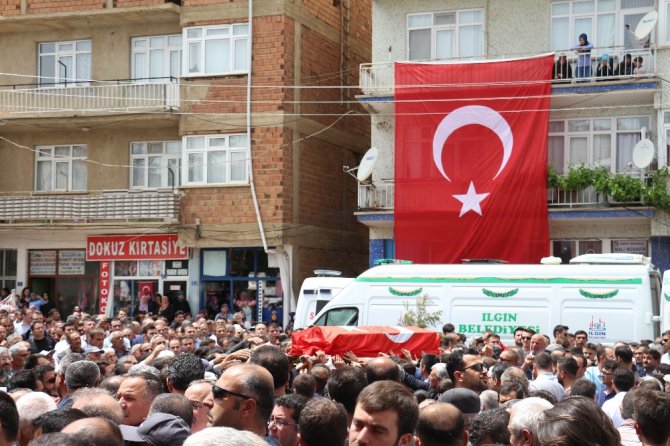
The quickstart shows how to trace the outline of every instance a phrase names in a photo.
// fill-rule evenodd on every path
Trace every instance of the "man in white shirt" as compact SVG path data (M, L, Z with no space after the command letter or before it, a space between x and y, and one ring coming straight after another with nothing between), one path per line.
M635 383L635 376L632 370L624 366L620 366L615 369L613 373L613 384L616 394L614 397L604 402L602 409L612 421L615 428L619 428L623 421L621 410L621 405L626 393L634 387Z
M661 363L664 364L670 364L670 330L666 330L662 335L661 345L662 345L664 353L661 358Z
M543 351L541 351L535 355L534 368L533 374L536 376L534 380L530 382L529 386L531 390L542 390L547 391L556 397L557 402L565 399L565 391L562 385L559 383L557 378L552 371L552 364L551 355Z

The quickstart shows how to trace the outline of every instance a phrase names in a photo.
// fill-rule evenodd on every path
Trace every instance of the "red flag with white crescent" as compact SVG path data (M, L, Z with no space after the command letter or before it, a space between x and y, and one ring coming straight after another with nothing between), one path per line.
M433 331L416 327L386 326L365 326L355 327L333 326L313 326L293 333L291 355L315 354L319 349L330 355L342 355L349 351L361 357L376 357L380 352L387 353L393 352L400 354L401 349L406 349L416 356L421 356L423 352L428 353L439 353L440 335Z
M547 140L553 55L525 59L442 64L396 63L395 72L396 125L395 130L395 234L397 257L423 263L457 263L466 258L493 258L515 263L538 263L549 251L546 180L547 172Z

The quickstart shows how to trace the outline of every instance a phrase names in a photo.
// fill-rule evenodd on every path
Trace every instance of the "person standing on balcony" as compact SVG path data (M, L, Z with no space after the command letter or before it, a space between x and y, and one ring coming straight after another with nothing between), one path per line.
M599 65L596 72L596 77L600 80L604 80L606 79L600 79L617 75L618 71L618 67L614 66L612 59L610 58L608 54L603 54L601 57L601 61Z
M644 67L643 66L643 58L640 56L638 56L633 59L633 74L641 75L646 73L646 71Z
M562 53L554 64L553 76L552 77L553 79L563 81L571 79L573 75L571 66L567 59L567 56Z
M593 49L593 45L588 40L587 34L583 33L579 35L579 43L573 48L577 54L577 78L587 78L591 76L591 50Z

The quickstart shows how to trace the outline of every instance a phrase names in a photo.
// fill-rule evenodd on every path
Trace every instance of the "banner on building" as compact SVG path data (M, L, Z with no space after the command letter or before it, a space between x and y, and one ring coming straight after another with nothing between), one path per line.
M96 236L89 236L87 239L86 260L90 261L111 260L151 260L188 259L188 249L180 244L177 234L145 234L140 235Z
M110 287L111 265L111 261L101 261L99 269L99 314L106 314L108 307L110 304L109 299Z
M538 263L549 251L546 181L547 171L547 140L553 55L546 55L528 59L441 64L396 63L395 72L396 123L395 134L395 234L397 257L423 263L459 263L464 259L499 259L514 263Z

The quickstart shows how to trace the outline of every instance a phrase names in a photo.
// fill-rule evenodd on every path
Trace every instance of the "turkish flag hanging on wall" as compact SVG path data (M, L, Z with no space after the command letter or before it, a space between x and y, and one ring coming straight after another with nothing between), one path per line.
M397 257L420 263L460 263L462 259L499 259L514 263L537 263L549 253L547 194L547 140L553 55L546 55L529 59L441 64L395 63L396 128L395 133L395 236Z

